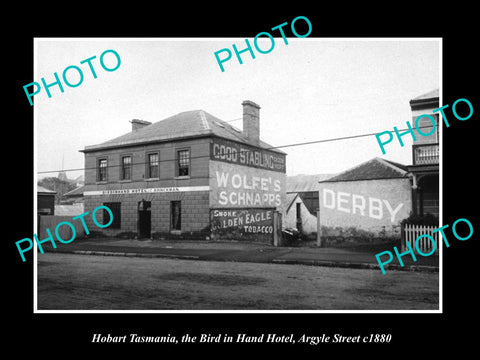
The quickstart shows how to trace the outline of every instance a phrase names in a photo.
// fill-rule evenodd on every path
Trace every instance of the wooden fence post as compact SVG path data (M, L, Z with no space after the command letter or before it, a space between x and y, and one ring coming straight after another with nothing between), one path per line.
M406 224L404 223L403 223L399 226L401 226L400 233L401 231L400 240L400 248L403 253L404 251L405 233L405 228Z
M320 211L318 208L317 213L317 247L322 247L321 231L320 218Z
M278 211L274 211L273 214L273 245L276 247L280 246L279 245L279 215Z

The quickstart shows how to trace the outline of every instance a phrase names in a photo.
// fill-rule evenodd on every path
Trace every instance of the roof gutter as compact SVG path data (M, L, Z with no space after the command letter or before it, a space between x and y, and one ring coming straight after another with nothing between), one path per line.
M104 150L134 147L157 143L165 143L175 141L180 141L199 138L205 138L212 137L212 134L208 134L192 135L188 136L160 139L156 139L123 144L116 144L101 146L103 145L98 145L86 146L84 150L79 150L79 152L88 153Z

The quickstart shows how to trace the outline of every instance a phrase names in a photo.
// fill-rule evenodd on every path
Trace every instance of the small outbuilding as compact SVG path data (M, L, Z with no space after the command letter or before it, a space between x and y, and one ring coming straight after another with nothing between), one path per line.
M318 174L310 175L301 174L293 176L287 176L287 183L286 208L285 216L283 220L283 228L296 228L304 237L316 238L317 228L317 211L319 208L319 181L327 179L333 176L333 174Z
M56 192L41 186L37 185L37 215L55 215L55 198Z
M287 193L287 208L284 223L284 228L295 228L303 235L309 237L316 236L317 230L317 219L316 212L319 207L312 207L312 202L305 201L305 200L301 195L301 193Z

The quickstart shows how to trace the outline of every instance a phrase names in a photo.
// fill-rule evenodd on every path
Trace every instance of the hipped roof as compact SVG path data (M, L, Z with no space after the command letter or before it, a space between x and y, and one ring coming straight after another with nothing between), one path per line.
M408 171L407 166L394 162L376 157L358 165L326 180L320 181L320 183L330 182L353 181L363 180L384 179L402 178L407 177Z
M257 144L243 134L241 130L237 129L230 124L214 116L203 110L192 110L183 112L154 123L143 127L97 145L86 146L83 152L93 151L102 149L123 147L153 142L158 142L169 141L193 137L206 136L213 135L235 141L285 154L285 153L262 141Z
M83 195L85 189L85 187L86 186L82 185L64 194L65 197L84 196Z

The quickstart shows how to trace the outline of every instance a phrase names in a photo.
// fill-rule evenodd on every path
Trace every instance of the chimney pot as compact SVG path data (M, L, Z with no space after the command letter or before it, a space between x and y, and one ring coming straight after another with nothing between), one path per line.
M132 125L132 131L135 131L139 129L149 125L152 124L151 122L137 119L134 119L130 121Z
M252 101L248 100L242 101L243 111L243 132L246 137L252 142L257 145L259 144L260 138L259 118L259 114L260 106Z

